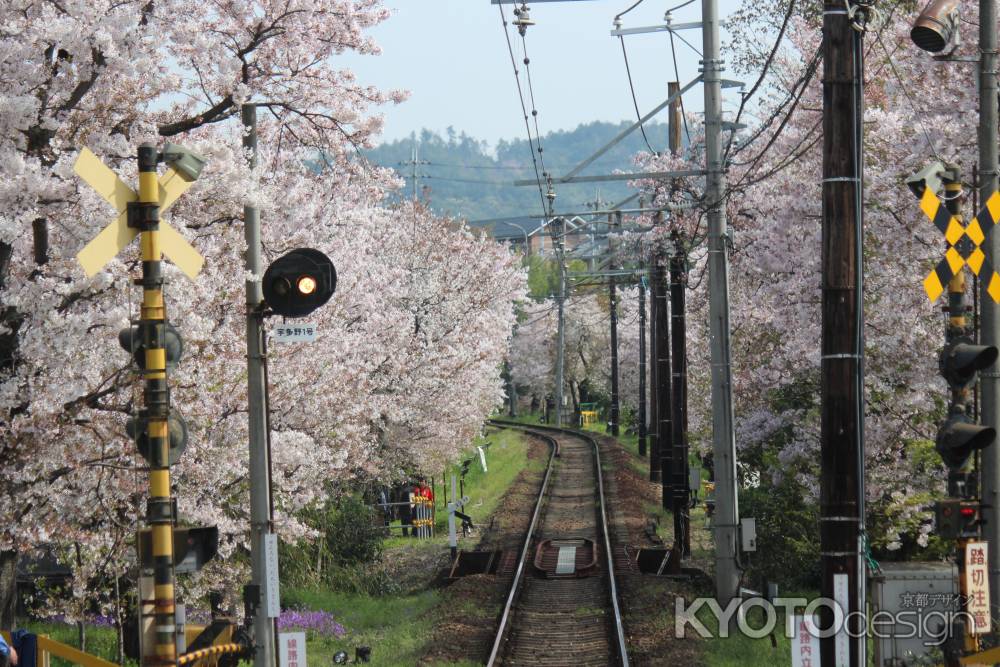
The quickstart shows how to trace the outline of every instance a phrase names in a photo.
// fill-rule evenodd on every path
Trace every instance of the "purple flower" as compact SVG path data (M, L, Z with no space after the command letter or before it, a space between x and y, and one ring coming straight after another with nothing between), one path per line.
M340 623L336 622L333 615L329 612L298 609L287 609L282 611L278 619L277 624L279 630L288 630L293 629L297 630L312 631L320 635L334 637L341 637L346 634L346 630Z

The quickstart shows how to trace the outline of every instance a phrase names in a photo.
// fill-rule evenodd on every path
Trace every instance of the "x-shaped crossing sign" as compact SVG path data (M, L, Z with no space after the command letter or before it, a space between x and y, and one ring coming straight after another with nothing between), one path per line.
M994 192L977 215L969 224L964 226L946 207L930 188L926 188L920 202L921 209L943 234L949 246L944 257L924 280L924 289L931 301L935 301L942 293L947 282L967 265L977 277L985 267L988 281L987 291L994 301L1000 303L1000 277L981 247L990 232L1000 219L1000 194Z
M138 195L95 155L85 147L74 164L74 172L117 210L117 217L78 253L77 258L88 277L95 275L138 235L139 230L127 224L127 204L138 199ZM164 254L170 258L189 278L195 279L204 264L204 258L172 227L161 220L159 224L160 245ZM193 181L186 181L175 169L171 168L158 178L160 213L164 212L189 188Z

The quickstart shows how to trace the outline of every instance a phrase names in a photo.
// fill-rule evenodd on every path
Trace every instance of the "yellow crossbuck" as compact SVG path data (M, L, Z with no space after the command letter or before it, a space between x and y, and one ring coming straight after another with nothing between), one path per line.
M127 226L127 203L138 200L138 195L95 155L88 149L84 147L74 165L74 172L117 210L117 217L78 253L77 259L88 277L95 275L138 235L140 230ZM196 278L204 263L204 258L177 231L161 220L159 224L160 245L164 254L168 257L192 280ZM171 168L158 178L160 213L164 212L189 188L193 181L186 181L179 172Z
M1000 303L1000 275L993 268L980 246L1000 219L1000 194L994 192L975 218L965 226L949 212L943 203L928 187L923 194L920 205L926 216L942 231L949 246L944 257L924 280L924 289L931 301L937 300L944 290L944 285L966 265L975 275L980 275L984 266L987 270L988 280L988 292L995 302ZM985 230L982 223L987 223Z

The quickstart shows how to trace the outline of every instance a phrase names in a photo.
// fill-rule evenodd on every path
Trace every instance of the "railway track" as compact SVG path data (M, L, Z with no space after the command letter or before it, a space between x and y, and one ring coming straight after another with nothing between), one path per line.
M599 452L596 441L582 433L559 428L494 421L496 427L518 429L547 440L553 449L530 524L517 560L513 578L487 665L629 665L628 661L608 530Z

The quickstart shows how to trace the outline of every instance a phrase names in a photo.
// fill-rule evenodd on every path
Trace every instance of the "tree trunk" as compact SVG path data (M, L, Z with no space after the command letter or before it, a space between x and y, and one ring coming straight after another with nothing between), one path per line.
M0 550L0 630L11 631L15 627L16 597L16 572L17 550Z

